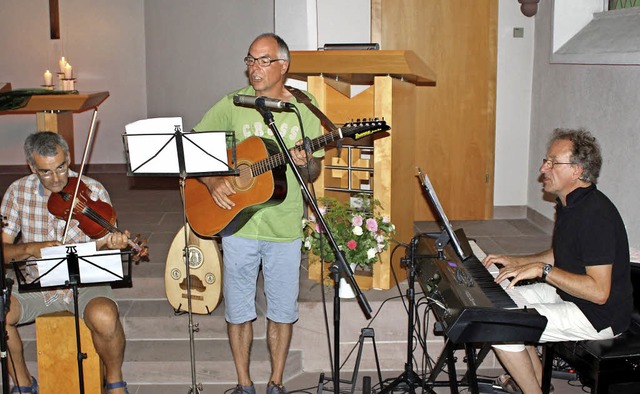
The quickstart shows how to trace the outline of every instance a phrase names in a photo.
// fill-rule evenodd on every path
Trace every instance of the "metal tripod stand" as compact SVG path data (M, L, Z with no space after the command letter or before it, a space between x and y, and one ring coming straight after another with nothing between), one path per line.
M410 244L408 257L403 258L402 262L406 264L409 269L408 288L406 292L406 296L408 301L408 316L406 361L404 367L404 372L387 386L380 391L380 394L391 393L401 385L405 385L409 393L415 394L415 387L424 387L424 381L413 369L413 338L414 324L415 302L415 286L414 286L416 270L415 265L415 260L417 245L421 235L417 235L412 238Z

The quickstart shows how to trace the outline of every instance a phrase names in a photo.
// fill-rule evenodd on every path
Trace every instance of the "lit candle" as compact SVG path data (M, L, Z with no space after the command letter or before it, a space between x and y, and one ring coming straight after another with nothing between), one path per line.
M72 77L72 66L68 63L66 63L64 67L64 73L65 79L71 79Z
M47 86L51 86L52 84L52 75L50 71L49 70L45 70L47 71L44 74L44 84Z
M60 60L59 63L59 69L61 73L64 73L67 62L63 56Z

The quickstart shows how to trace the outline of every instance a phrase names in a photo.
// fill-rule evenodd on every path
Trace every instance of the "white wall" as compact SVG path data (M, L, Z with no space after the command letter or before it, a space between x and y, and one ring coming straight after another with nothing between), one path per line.
M638 92L640 88L640 66L576 65L550 64L552 33L552 15L550 3L541 1L536 19L535 56L534 61L531 138L529 173L533 175L538 174L540 157L545 156L547 140L553 129L559 127L577 128L582 127L589 129L600 142L603 153L603 165L598 186L616 205L626 223L631 245L637 249L640 245L640 211L635 194L640 188L637 183L640 158L637 153L640 142L637 115ZM528 205L549 218L553 218L553 203L543 200L541 184L532 176L528 189Z
M370 43L370 0L351 0L347 2L340 0L274 0L275 10L275 30L288 44L291 50L314 50L328 43Z
M498 13L498 46L496 120L494 206L521 206L527 203L527 188L530 178L528 170L529 152L529 138L534 38L534 18L525 17L521 12L519 2L500 0ZM523 38L514 38L514 28L523 28L524 34Z
M148 117L179 116L183 118L183 125L186 130L192 129L206 111L225 94L248 84L243 61L252 40L261 33L274 31L273 3L266 1L244 0L193 0L177 2L173 0L146 0L144 21L146 42L146 89L148 97Z
M97 128L89 163L124 163L121 135L125 124L132 120L145 117L147 112L145 81L145 51L143 5L142 1L118 0L94 0L90 2L79 0L60 0L59 5L61 33L61 40L51 40L49 36L49 24L48 1L3 0L0 15L0 81L11 82L14 89L39 87L43 83L43 73L47 68L54 72L58 69L58 59L64 55L73 67L78 89L82 91L110 91L110 97L99 107ZM35 131L36 124L35 115L0 115L0 165L12 165L25 163L22 145L27 135ZM74 116L76 162L80 161L91 119L91 111Z

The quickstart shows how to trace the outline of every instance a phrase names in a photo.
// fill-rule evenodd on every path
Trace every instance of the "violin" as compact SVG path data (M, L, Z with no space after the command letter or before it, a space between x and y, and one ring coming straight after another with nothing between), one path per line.
M111 205L103 201L95 201L90 198L90 190L87 185L76 177L69 177L67 185L59 192L50 195L47 205L49 212L56 217L63 220L67 220L72 205L74 192L78 188L76 200L71 218L77 220L79 228L88 236L93 239L101 238L110 233L125 233L115 226L116 218L116 213ZM129 239L128 243L136 253L134 258L137 262L141 259L148 259L148 247L142 243L145 241L138 241L139 234L134 240Z

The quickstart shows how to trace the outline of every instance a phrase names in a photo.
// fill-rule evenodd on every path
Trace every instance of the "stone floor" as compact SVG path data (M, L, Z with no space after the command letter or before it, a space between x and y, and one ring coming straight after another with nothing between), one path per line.
M116 289L127 338L124 372L131 394L194 393L187 315L175 315L165 293L165 268L171 244L183 222L179 183L175 178L141 177L131 178L121 174L95 172L88 174L101 181L110 192L119 220L119 226L141 234L148 242L151 259L134 267L132 288ZM402 297L409 285L405 281L397 288L383 291L371 290L363 292L374 309L374 318L367 322L355 300L341 301L340 328L340 362L345 364L340 373L341 379L351 379L362 327L374 327L383 380L396 377L403 373L407 355L407 316ZM335 326L332 313L333 293L319 284L308 280L304 263L301 271L300 318L294 329L291 353L287 364L286 385L290 392L317 393L321 374L330 377L333 359L329 357L329 342ZM193 315L198 331L194 333L195 382L203 386L198 392L223 393L234 385L235 375L226 337L222 303L209 315ZM462 227L486 252L507 253L525 253L539 250L549 246L549 229L542 223L525 219L522 209L514 207L513 212L503 208L500 220L455 222L454 227ZM255 341L252 356L252 373L259 392L263 392L270 369L265 339L265 320L262 314L254 325ZM365 339L362 360L357 376L355 392L362 391L362 376L370 376L375 390L379 390L372 341ZM25 343L25 353L33 374L38 375L34 325L27 325L20 330ZM578 382L554 379L555 392L559 394L580 393L584 391ZM434 347L425 353L432 358L436 358L442 345L442 338L426 333L427 343ZM481 366L482 377L493 378L501 371L495 360ZM415 351L412 370L424 377L425 363L420 351ZM18 173L0 174L0 189L2 193ZM420 317L423 332L428 331L432 323L426 314ZM433 229L433 223L416 223L418 231ZM350 392L351 385L343 381L340 392ZM258 296L258 304L262 313L264 305L263 297ZM434 392L449 392L449 387L437 387ZM406 392L406 387L399 386L397 392ZM323 386L325 391L332 387L331 382Z

